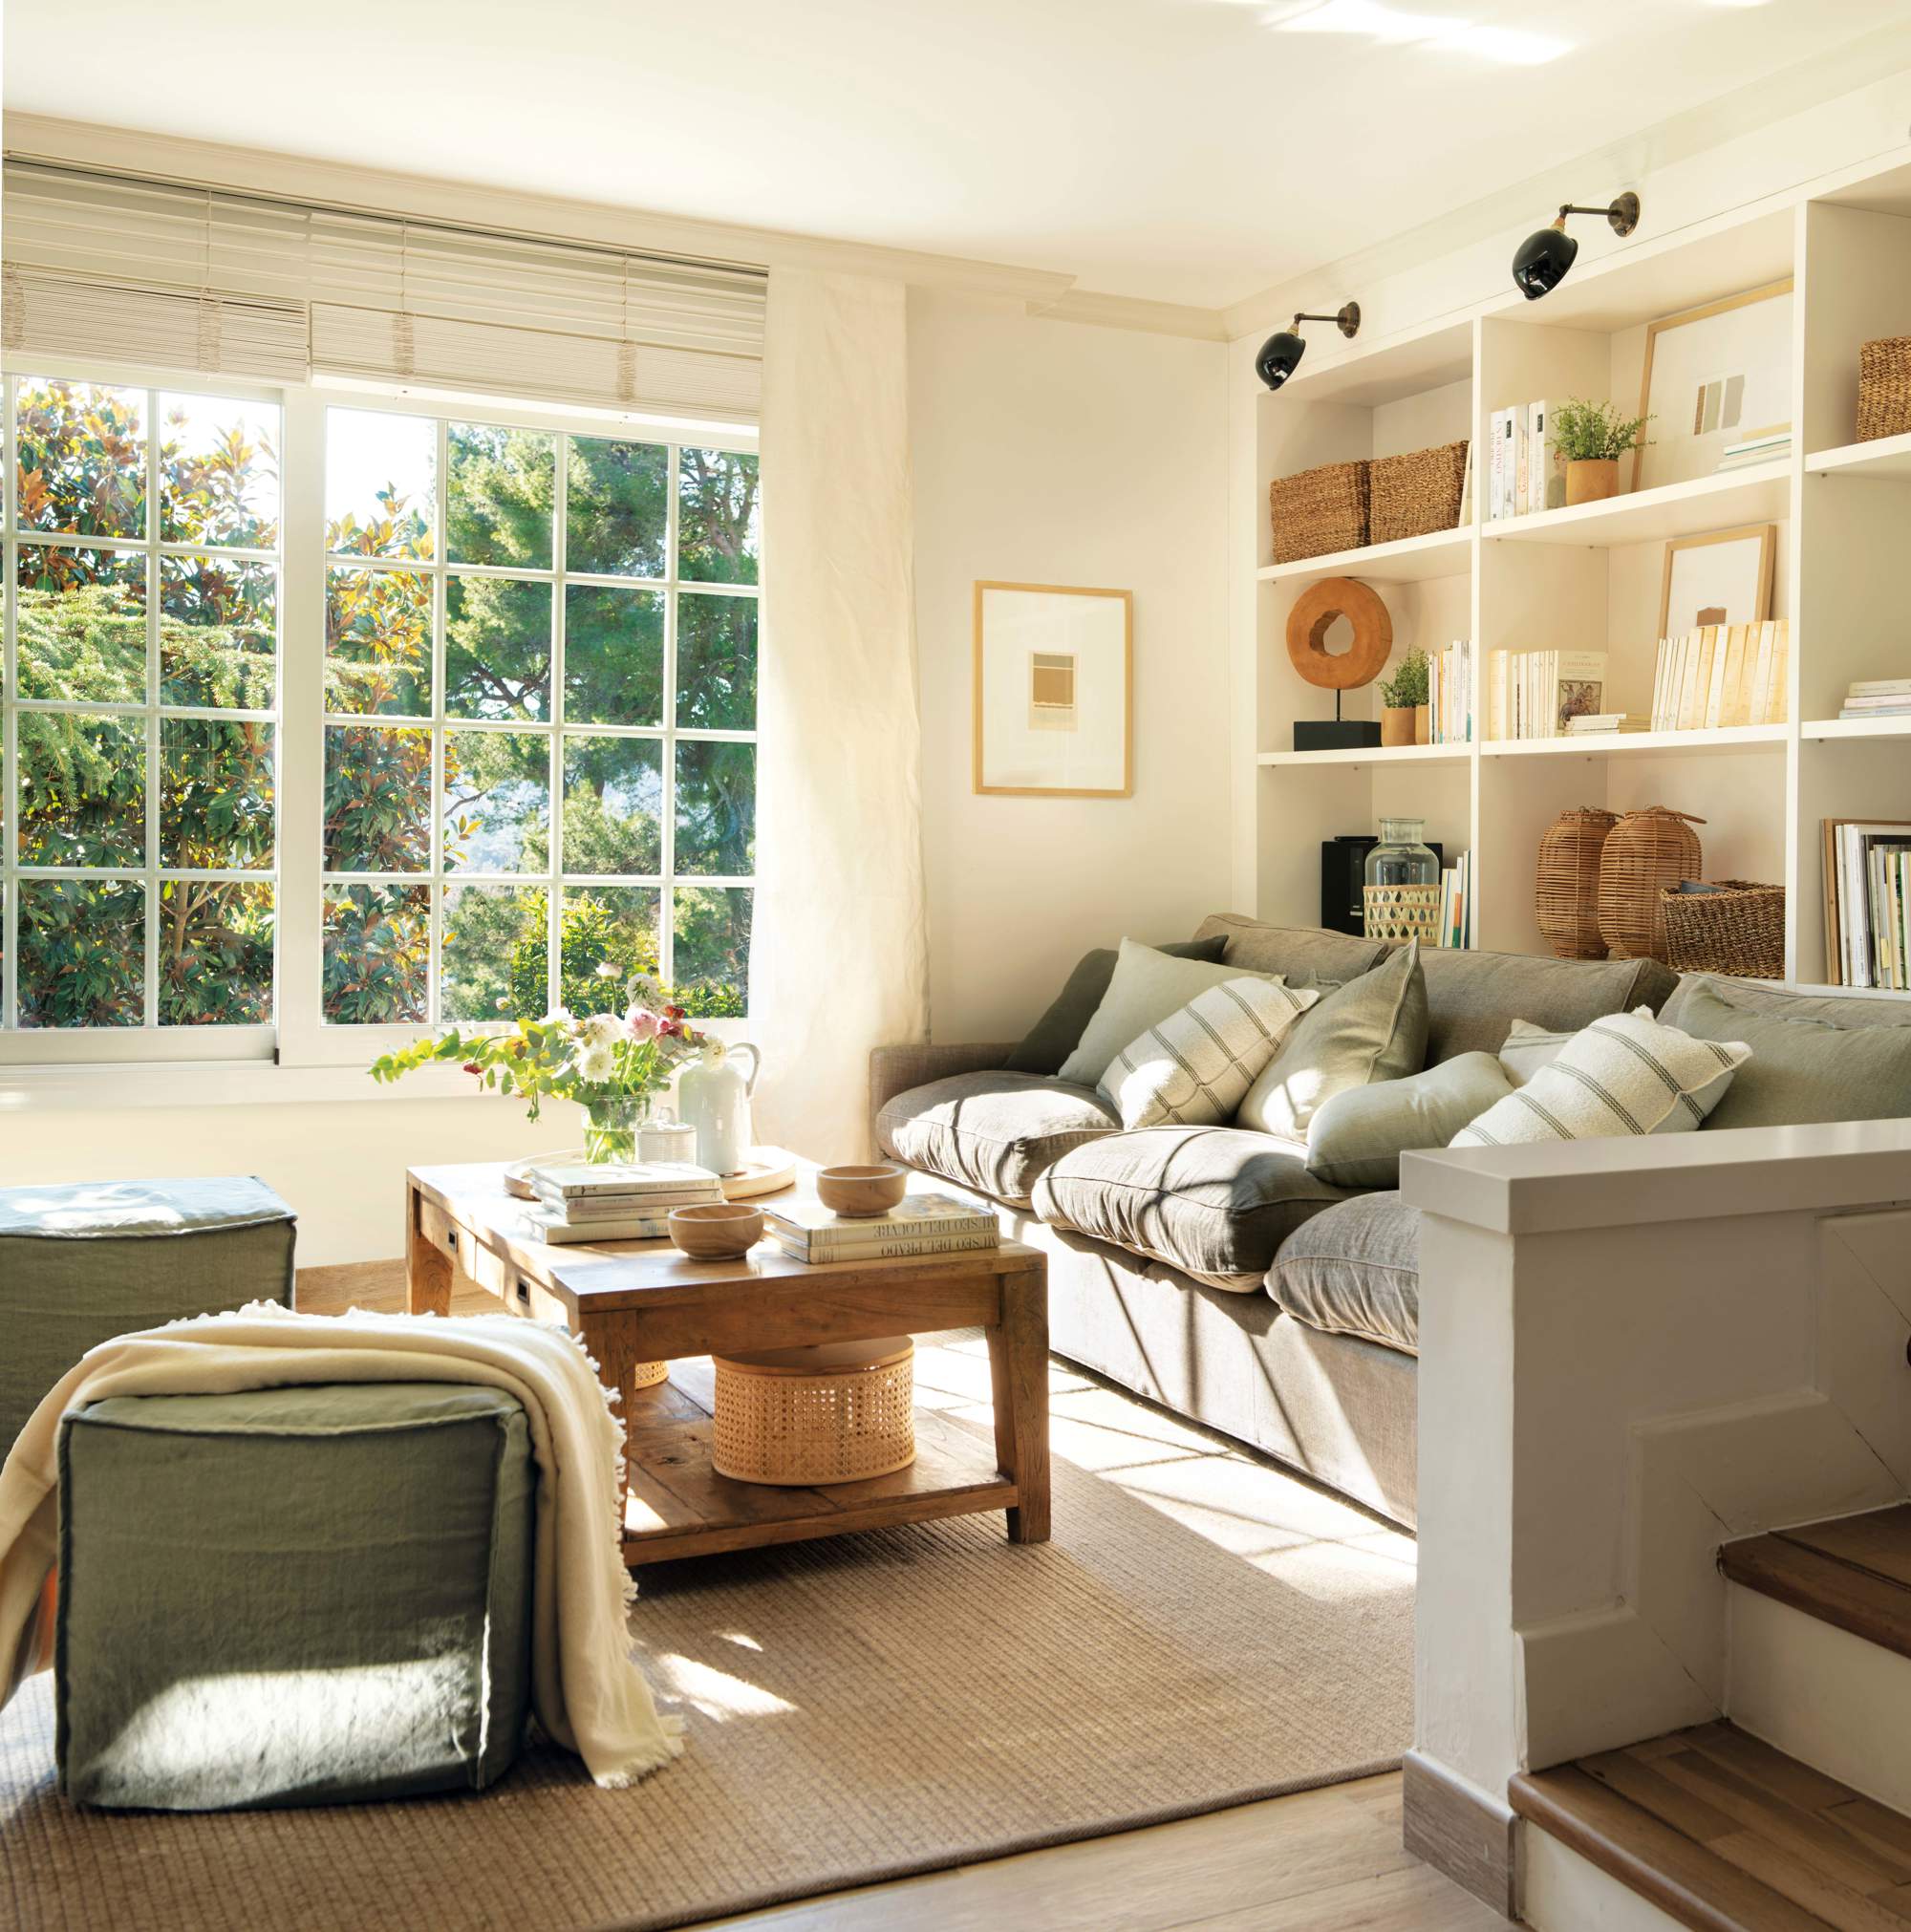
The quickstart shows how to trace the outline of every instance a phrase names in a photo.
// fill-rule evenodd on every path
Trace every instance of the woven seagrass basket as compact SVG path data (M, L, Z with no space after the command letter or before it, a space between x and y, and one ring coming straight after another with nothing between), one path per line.
M1369 542L1370 463L1364 460L1320 466L1273 483L1270 489L1275 561L1284 563L1363 547Z
M1666 962L1666 939L1661 889L1701 876L1702 844L1692 826L1705 821L1661 805L1625 813L1608 834L1600 854L1599 929L1614 958L1650 957Z
M1761 978L1783 977L1786 891L1783 886L1729 879L1707 883L1703 891L1662 890L1661 903L1667 942L1667 963L1673 970Z
M1464 440L1373 461L1370 475L1369 543L1379 544L1454 528L1458 523L1465 481L1469 442Z
M1857 416L1856 440L1864 441L1911 432L1911 335L1873 340L1860 346Z
M1535 890L1535 911L1538 927L1556 957L1575 959L1604 959L1608 951L1599 924L1600 866L1602 850L1619 816L1603 808L1583 807L1563 811L1543 835L1539 846Z
M719 1474L738 1480L782 1486L824 1485L870 1478L906 1467L914 1459L912 1339L898 1338L870 1347L867 1361L845 1365L841 1349L779 1351L774 1355L739 1359L716 1357L712 1464Z

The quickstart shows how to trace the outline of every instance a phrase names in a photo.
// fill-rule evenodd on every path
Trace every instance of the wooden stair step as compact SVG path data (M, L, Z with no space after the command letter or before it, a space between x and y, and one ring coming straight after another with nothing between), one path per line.
M1911 1504L1810 1524L1727 1543L1720 1551L1720 1568L1729 1580L1757 1591L1907 1658L1911 1658Z
M1716 1722L1513 1779L1508 1794L1514 1811L1694 1932L1902 1932L1911 1927L1911 1821L1724 1722Z

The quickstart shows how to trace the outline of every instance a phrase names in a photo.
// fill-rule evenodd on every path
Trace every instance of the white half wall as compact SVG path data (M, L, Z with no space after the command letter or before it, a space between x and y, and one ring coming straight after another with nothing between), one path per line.
M923 815L930 923L932 1033L940 1041L1018 1038L1043 1010L1083 951L1131 936L1147 942L1188 937L1207 912L1230 909L1226 346L1031 317L1019 303L914 289L909 309L917 637L923 730ZM977 797L972 787L972 592L977 578L1134 591L1135 789L1128 799Z

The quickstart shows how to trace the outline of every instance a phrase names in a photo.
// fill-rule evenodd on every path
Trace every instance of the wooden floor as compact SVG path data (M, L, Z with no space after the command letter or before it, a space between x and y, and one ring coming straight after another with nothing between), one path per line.
M1827 1925L1856 1932L1893 1932L1911 1926L1911 1820L1720 1721L1514 1779L1510 1794L1514 1811L1686 1924L1744 1926L1750 1932L1822 1932Z
M777 1932L1158 1932L1195 1927L1211 1932L1488 1932L1509 1923L1402 1849L1398 1773L808 1900L720 1922ZM1054 1453L1100 1472L1261 1567L1303 1570L1319 1543L1333 1542L1376 1564L1413 1560L1410 1538L1231 1442L1115 1395L1070 1372L1052 1397ZM297 1305L312 1313L402 1306L402 1269L397 1262L301 1272ZM491 1298L470 1289L455 1297L454 1313L495 1309ZM948 1399L973 1405L978 1391L951 1389Z
M1906 1657L1911 1657L1911 1505L1903 1505L1780 1531L1726 1544L1721 1551L1721 1568L1728 1578Z

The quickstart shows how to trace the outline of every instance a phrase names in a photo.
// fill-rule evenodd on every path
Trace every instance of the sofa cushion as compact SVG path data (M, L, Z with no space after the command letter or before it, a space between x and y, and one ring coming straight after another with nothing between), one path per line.
M1267 1288L1283 1311L1311 1327L1331 1333L1351 1335L1417 1355L1419 1213L1393 1191L1359 1195L1318 1213L1283 1242L1268 1277Z
M1345 1089L1330 1097L1315 1113L1307 1136L1307 1166L1313 1174L1337 1186L1394 1189L1399 1185L1399 1157L1404 1150L1446 1148L1457 1132L1509 1093L1513 1084L1494 1055L1478 1052L1462 1055L1414 1075Z
M1289 929L1266 925L1238 914L1213 914L1202 922L1196 938L1225 937L1224 962L1237 969L1281 976L1290 983L1335 984L1360 977L1380 962L1391 949L1383 942L1321 928Z
M893 1096L877 1114L876 1134L881 1151L892 1158L1013 1205L1026 1205L1036 1179L1051 1162L1075 1147L1118 1131L1118 1117L1091 1089L1002 1069L956 1075Z
M1654 959L1578 961L1455 949L1434 949L1422 953L1428 1018L1427 1063L1431 1064L1469 1051L1498 1052L1514 1016L1548 1031L1574 1033L1607 1014L1629 1012L1643 1004L1657 1012L1675 988L1678 977Z
M1231 1122L1253 1081L1273 1057L1297 1019L1321 999L1318 990L1290 988L1278 979L1246 974L1205 990L1119 1051L1098 1084L1098 1093L1115 1108L1127 1129L1164 1124L1222 1126Z
M1885 1001L1798 998L1696 977L1685 980L1664 1008L1665 1020L1703 1041L1743 1041L1752 1052L1707 1124L1710 1129L1911 1117L1911 1026L1894 1022L1902 1010Z
M1418 944L1392 949L1379 966L1327 994L1292 1027L1277 1055L1250 1088L1236 1115L1241 1127L1304 1142L1314 1111L1336 1092L1376 1081L1396 1080L1420 1071L1425 1063L1427 1003Z
M1110 986L1058 1076L1068 1083L1097 1084L1116 1055L1146 1029L1179 1010L1198 994L1242 974L1221 963L1173 957L1124 938Z
M1036 1186L1033 1206L1042 1220L1149 1256L1213 1286L1250 1293L1261 1286L1280 1242L1305 1218L1346 1194L1306 1172L1304 1148L1268 1136L1226 1127L1156 1127L1106 1137L1078 1147L1049 1167Z
M1497 1063L1509 1083L1514 1087L1523 1086L1536 1074L1557 1060L1581 1029L1551 1031L1517 1018L1511 1022L1506 1039L1497 1054Z
M1115 949L1100 948L1086 953L1074 968L1061 993L1023 1040L1008 1055L1002 1063L1010 1070L1044 1076L1057 1076L1108 991L1119 956ZM1170 956L1219 962L1227 940L1223 933L1201 939L1161 944L1151 948Z

